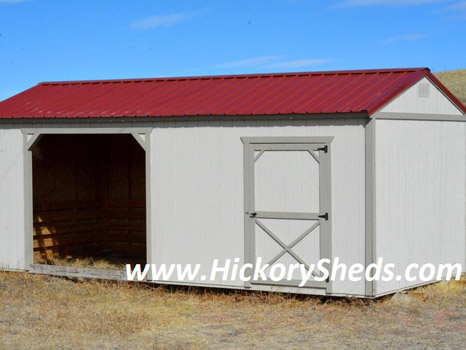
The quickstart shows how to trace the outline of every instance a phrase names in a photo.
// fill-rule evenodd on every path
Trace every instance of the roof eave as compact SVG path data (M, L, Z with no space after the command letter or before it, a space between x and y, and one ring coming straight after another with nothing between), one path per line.
M129 116L93 117L55 117L51 116L45 117L20 117L0 118L0 123L28 123L32 122L37 123L81 123L111 123L115 124L127 122L153 122L176 121L194 121L217 120L307 120L330 119L348 119L369 118L368 111L356 111L358 112L338 113L313 113L279 114L247 115L197 115L163 116Z

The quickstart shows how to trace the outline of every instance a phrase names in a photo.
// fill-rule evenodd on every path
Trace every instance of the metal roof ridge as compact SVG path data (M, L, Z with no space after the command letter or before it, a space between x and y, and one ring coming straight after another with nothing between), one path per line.
M116 79L61 81L47 81L38 83L37 85L45 86L50 85L86 85L107 84L130 83L144 83L170 81L187 81L210 80L235 79L245 79L268 78L289 77L327 75L340 75L389 73L416 72L423 71L430 72L430 69L426 67L414 67L412 68L392 68L374 69L352 70L318 71L297 72L279 73L280 72L272 73L241 74L223 75L189 76L171 77L138 78L124 79Z

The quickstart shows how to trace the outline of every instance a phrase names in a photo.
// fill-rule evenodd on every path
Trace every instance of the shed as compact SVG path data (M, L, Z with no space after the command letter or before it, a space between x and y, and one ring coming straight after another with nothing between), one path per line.
M388 281L310 280L303 288L297 285L298 279L257 281L223 280L221 273L208 280L213 260L257 264L258 257L271 264L288 263L311 264L325 257L349 265L358 263L367 267L382 257L384 263L395 263L394 274L402 276L409 263L460 264L465 268L466 182L466 107L426 68L394 69L90 81L44 82L0 103L0 268L61 275L77 275L125 279L122 272L45 265L48 260L59 257L86 257L108 259L123 263L178 264L201 264L201 271L192 282L169 278L163 283L337 296L375 297L427 283L417 278L409 282L405 277Z

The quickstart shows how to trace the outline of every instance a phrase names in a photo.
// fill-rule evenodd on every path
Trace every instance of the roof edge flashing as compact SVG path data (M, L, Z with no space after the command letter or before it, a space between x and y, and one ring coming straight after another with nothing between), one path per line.
M291 77L323 75L339 75L381 73L398 73L407 72L426 71L430 72L430 69L426 67L415 67L413 68L395 68L373 69L349 70L321 71L290 72L284 73L277 72L271 73L232 74L226 75L185 76L175 77L164 77L142 78L114 79L81 80L57 81L46 81L38 83L37 85L63 85L94 84L125 83L129 83L173 81L194 80L208 80L244 78L262 78L285 77Z

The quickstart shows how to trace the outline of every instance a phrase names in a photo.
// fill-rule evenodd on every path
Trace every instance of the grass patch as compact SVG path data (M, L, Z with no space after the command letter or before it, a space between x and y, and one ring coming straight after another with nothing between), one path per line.
M455 70L435 73L435 76L465 105L466 103L466 69L462 69L460 70Z
M372 348L376 347L401 348L405 347L426 349L439 347L462 348L466 339L466 296L464 283L456 282L440 283L417 289L427 297L402 299L387 297L377 300L368 300L288 295L275 293L258 293L234 291L222 291L194 288L167 288L139 283L113 282L89 280L83 283L61 278L23 273L0 272L0 337L3 348L22 349L74 349L78 348L113 349L140 348L160 349L203 348L299 348L303 347L322 348Z

